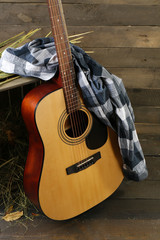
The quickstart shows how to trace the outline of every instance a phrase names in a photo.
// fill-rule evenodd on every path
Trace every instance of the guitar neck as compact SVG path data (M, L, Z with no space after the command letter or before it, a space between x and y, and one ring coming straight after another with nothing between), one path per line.
M70 113L79 109L80 108L80 104L79 95L76 86L75 82L76 76L73 62L72 57L68 36L66 24L63 11L61 0L46 0L48 1L48 5L49 11L52 30L55 42L59 65L59 69L61 76L63 85L63 89L66 103L66 107L69 114Z

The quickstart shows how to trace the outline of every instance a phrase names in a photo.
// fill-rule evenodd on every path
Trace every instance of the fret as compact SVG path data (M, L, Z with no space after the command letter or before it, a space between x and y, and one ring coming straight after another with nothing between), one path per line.
M68 47L68 48L63 45L64 46L59 46L61 45L57 46L56 45L57 54L58 56L64 52L68 55L69 59L72 59L72 56L70 47Z
M62 72L66 72L69 73L69 72L71 73L74 72L74 66L68 64L68 63L63 62L61 65L61 67L60 67L60 71L62 73ZM62 64L63 64L63 65ZM62 75L62 74L61 75Z
M64 71L61 72L61 77L65 78L68 77L74 77L75 75L75 73L73 72L66 73L65 69Z
M77 90L75 84L71 84L68 86L63 86L64 90L65 88L67 93L67 90L70 91L74 90L73 91Z
M64 85L64 87L66 91L65 91L67 94L78 95L79 93L77 88L76 85L72 84L68 84L70 85Z
M61 75L61 76L63 83L64 86L67 86L69 83L69 85L76 84L74 83L76 79L76 76L74 75L67 74L69 75L63 75L65 76Z
M69 89L72 89L73 85L74 86L76 78L72 78L75 76L71 76L69 75L66 77L64 77L60 76L62 77L63 85L67 90L67 85Z
M67 95L66 99L71 102L73 103L79 96L75 93L75 90L71 92L72 91L67 91L66 89L65 94L66 97Z
M61 69L64 70L68 71L69 72L75 72L74 65L72 61L70 61L70 64L66 63L61 63L64 65L61 65ZM71 58L71 60L72 60L72 59Z
M63 27L64 26L63 23L58 23L58 27L57 26L52 24L52 29L57 29L55 28Z
M59 50L63 48L63 49L66 48L70 48L70 43L63 37L63 33L60 38L58 35L58 38L55 34L54 40L55 38L55 42L57 46L58 48L59 46Z
M70 98L72 97L66 97L67 102L69 105L73 105L78 103L79 101L79 99L77 95L76 97L72 98L74 97Z
M54 37L56 44L56 45L60 45L64 43L68 46L70 46L70 44L68 40L64 31L62 31L62 32L58 34L56 33L55 32Z
M50 16L50 19L56 22L56 20L60 20L58 22L61 20L61 16L59 15L53 15L55 16Z
M74 77L75 76L75 71L72 71L72 69L71 70L68 69L68 70L64 67L64 64L63 67L61 66L61 69L60 69L61 75L62 77L66 77L67 76L68 77L68 76L73 76ZM65 65L68 67L68 64ZM72 68L72 67L71 68Z
M60 45L64 43L67 45L65 46L70 46L70 42L68 40L64 31L63 30L60 34L56 34L56 32L54 38L56 43L57 40L57 45Z
M65 91L67 94L76 95L78 94L76 86L71 87L71 89L69 86L65 86L63 87L67 90Z
M66 91L64 92L68 94L64 96L68 96L66 97L69 101L73 102L78 99L76 98L78 97L76 93L75 94L75 90L74 92L72 91L73 92L67 91L69 92Z
M63 55L63 57L58 57L59 61L61 60L65 60L70 58L70 56L68 55Z
M77 110L77 105L73 106L68 106L68 112L71 113ZM78 104L78 109L80 109L81 108L81 104Z
M66 91L65 89L65 93L67 93L67 95L71 97L72 95L77 96L78 96L77 88L75 86L72 88L65 87Z
M66 105L68 112L71 112L76 110L79 109L81 102L80 103L79 93L77 89L75 81L76 79L76 75L72 58L72 55L70 45L68 38L68 35L62 7L61 0L48 0L48 5L50 14L50 18L52 29L53 34L54 36L57 55L59 63L59 67L63 85L63 89L65 98Z
M64 69L64 70L61 71L61 77L64 78L70 77L74 79L76 78L76 76L75 72L70 72L69 70L69 72Z
M61 19L61 15L57 15L59 14L50 16L51 19L57 19L57 16L60 20Z
M68 41L64 41L62 42L56 43L57 47L59 44L61 46L64 42L64 44L67 43L68 43ZM56 36L54 39L56 40Z
M59 8L59 4L52 4L48 3L48 7L50 8L57 7L58 6ZM49 0L48 2L50 2Z
M65 87L65 92L67 95L67 96L71 97L71 98L79 96L78 95L77 88L75 86L72 88Z
M70 69L66 70L65 68L61 67L61 72L60 70L61 74L61 77L65 78L67 76L68 77L69 76L73 77L76 76L75 71L69 70ZM67 65L66 65L67 67L69 66Z
M78 105L80 109L81 105L81 102L79 101L75 102L77 103L73 103L73 105L68 106L68 110L72 111L77 110L77 105Z
M70 46L70 44L67 39L65 33L66 32L62 32L59 34L55 34L54 38L56 43L57 40L57 44L60 45L64 42L65 42L67 46Z
M67 53L63 51L64 52L59 53L58 51L58 58L59 62L63 60L66 61L66 59L70 59L70 55Z
M67 63L65 66L65 68L63 68L64 70L72 73L73 72L75 72L74 65L73 65L66 67ZM62 68L61 67L61 69L62 69Z
M53 7L58 6L59 8L59 4L54 4L56 3L52 4L48 3L49 8L50 7ZM47 1L50 2L54 2L52 1Z
M56 34L55 37L60 36L63 34L66 38L66 35L64 31L63 32ZM67 40L67 42L68 42L68 41Z
M73 103L71 104L73 105L69 104L69 107L67 104L68 109L73 110L74 108L74 111L77 107L77 104L80 105L80 101L76 100L78 101L76 101Z
M69 82L65 81L64 81L63 85L65 90L68 91L76 91L77 89L76 84L72 81L67 81Z
M66 64L64 65L64 69L63 67L63 65L61 69L63 69L66 71L71 72L75 72L75 70L73 62L71 62L72 64L73 65L69 64L71 65Z
M72 81L69 82L69 80L66 84L66 82L63 84L64 88L67 92L72 91L76 91L77 89L76 84Z
M76 86L74 84L70 84L72 85L64 86L64 87L66 91L65 92L70 96L71 95L78 96L79 94L79 93Z
M73 99L66 97L67 101L67 103L72 104L73 107L75 104L75 107L77 103L80 103L80 101L78 97L77 97Z
M59 8L59 4L49 4L48 7L51 8L58 6Z
M62 70L62 67L67 65L70 66L68 65L73 64L73 61L71 60L67 61L69 62L61 63L60 69L61 68Z
M58 57L60 54L62 58L63 55L64 57L69 56L67 57L72 59L71 50L71 49L66 47L65 49L65 46L62 46L60 49L60 46L57 46L56 51L57 49L57 53ZM64 53L65 51L65 55Z
M68 54L70 56L69 52L70 54L70 48L69 47L67 48L61 48L59 51L58 49L58 53Z

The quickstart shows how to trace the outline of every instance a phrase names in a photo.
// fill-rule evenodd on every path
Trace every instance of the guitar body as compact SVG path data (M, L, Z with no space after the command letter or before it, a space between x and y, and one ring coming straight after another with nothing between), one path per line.
M70 114L67 113L63 90L60 84L48 83L50 84L44 84L32 90L24 99L22 105L22 114L29 132L29 150L24 173L24 188L27 195L32 202L43 211L45 215L54 220L65 220L76 216L86 211L101 202L112 194L118 187L123 179L122 168L122 161L117 141L117 136L112 130L105 126L83 106L79 109L74 117L75 122L81 118L84 120L78 124L77 129L82 129L75 135L71 130Z
M59 65L59 76L48 83L43 84L34 89L26 95L22 103L22 114L29 133L29 149L24 172L24 190L29 199L50 218L56 220L63 220L72 218L84 212L98 204L111 195L118 187L123 179L122 166L122 161L120 153L116 134L102 123L86 109L80 96L77 85L76 74L71 51L62 7L61 0L48 0L48 6Z

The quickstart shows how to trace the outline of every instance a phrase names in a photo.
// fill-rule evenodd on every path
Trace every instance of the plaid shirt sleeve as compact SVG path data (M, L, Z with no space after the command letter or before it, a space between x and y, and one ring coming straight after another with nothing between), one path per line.
M123 161L123 171L125 176L129 179L136 181L144 180L148 175L146 164L141 146L136 131L134 121L135 120L132 107L124 86L122 80L109 72L90 57L79 47L71 45L72 52L76 70L78 82L81 89L84 101L88 109L92 112L94 112L99 119L108 126L112 128L118 134L118 141ZM0 60L0 70L9 73L14 73L23 76L28 76L37 77L45 81L51 79L56 73L58 65L58 61L53 38L40 38L30 42L17 49L9 48L4 51Z

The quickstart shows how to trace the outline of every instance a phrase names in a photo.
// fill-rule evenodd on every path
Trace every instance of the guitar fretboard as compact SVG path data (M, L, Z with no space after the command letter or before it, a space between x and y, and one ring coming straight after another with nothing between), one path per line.
M64 17L62 5L61 0L47 0L49 9L52 31L54 37L56 48L59 64L59 68L62 80L63 85L63 89L66 103L66 107L69 114L70 113L80 108L80 104L79 95L76 85L75 80L76 80L76 76L70 47L66 25Z

